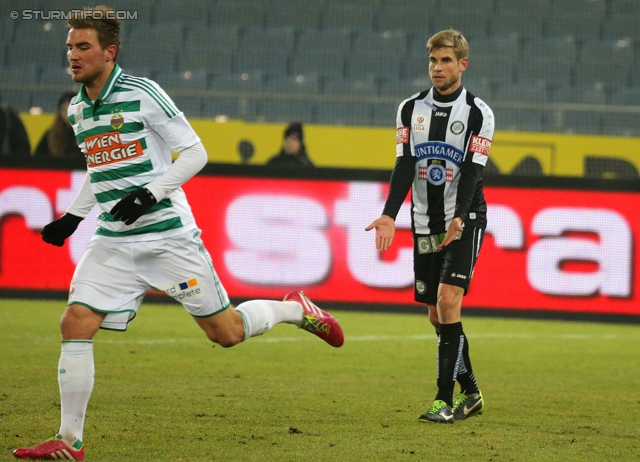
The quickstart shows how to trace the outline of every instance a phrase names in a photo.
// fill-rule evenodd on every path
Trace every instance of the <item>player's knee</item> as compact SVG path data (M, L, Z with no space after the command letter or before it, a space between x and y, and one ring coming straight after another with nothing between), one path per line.
M229 348L234 346L243 341L244 337L240 334L228 331L224 332L216 331L207 332L208 339L216 344L217 344L224 348Z

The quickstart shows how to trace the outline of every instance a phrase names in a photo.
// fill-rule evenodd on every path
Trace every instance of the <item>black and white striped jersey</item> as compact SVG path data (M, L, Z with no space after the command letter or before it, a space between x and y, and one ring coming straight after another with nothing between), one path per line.
M441 95L433 88L412 96L401 103L397 112L396 163L391 179L389 196L383 213L395 218L408 191L412 186L412 219L414 232L418 234L437 234L445 232L454 217L461 217L465 226L486 228L486 204L483 193L482 170L486 164L494 133L494 117L490 108L481 100L474 96L462 86L451 95Z

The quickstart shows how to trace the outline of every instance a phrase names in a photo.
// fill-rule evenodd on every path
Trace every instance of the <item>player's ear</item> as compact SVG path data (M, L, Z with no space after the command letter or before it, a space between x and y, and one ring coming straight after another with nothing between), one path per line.
M464 72L468 66L468 58L464 58L460 60L459 64L459 68L461 72Z

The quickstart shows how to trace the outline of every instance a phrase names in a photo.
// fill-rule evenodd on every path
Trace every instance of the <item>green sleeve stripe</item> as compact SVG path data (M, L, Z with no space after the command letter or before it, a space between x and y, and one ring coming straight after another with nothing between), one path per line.
M161 232L181 228L183 225L179 217L175 217L164 221L138 228L120 232L111 231L101 227L97 228L96 234L105 236L114 237L128 236Z
M174 118L179 112L176 106L169 100L159 93L157 89L150 84L144 81L131 78L127 78L123 80L123 85L128 85L145 91L151 98L155 100L159 107L163 109L168 118Z
M168 197L167 199L164 199L150 208L145 214L149 214L157 211L173 207L173 205ZM104 222L115 222L112 214L104 212L99 215L98 219Z
M138 175L152 171L153 167L151 160L146 160L146 161L139 163L109 170L90 174L91 183L96 183L106 181L111 181Z
M131 122L127 123L124 123L120 129L116 130L110 125L98 126L88 130L76 135L76 139L80 145L83 141L88 137L105 133L117 131L122 134L135 133L142 131L144 128L144 124L140 122Z
M113 90L113 93L120 92L129 92L134 90L124 87L120 86L116 86Z
M130 101L115 103L104 103L96 110L93 113L94 116L114 114L114 113L139 112L140 110L140 100L133 100L135 101Z
M143 78L128 76L129 82L134 82L138 84L142 87L145 87L149 93L153 93L162 101L166 104L168 108L177 114L179 111L171 99L161 88L157 83L153 82L153 83Z

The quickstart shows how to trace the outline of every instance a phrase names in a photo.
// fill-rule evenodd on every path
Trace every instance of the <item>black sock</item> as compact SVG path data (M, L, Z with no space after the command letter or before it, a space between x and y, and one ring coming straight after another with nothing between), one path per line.
M460 350L461 339L463 335L462 328L462 324L459 322L452 324L441 324L440 329L440 335L438 345L438 379L437 377L438 392L435 399L445 401L449 406L453 406L453 394L457 371L458 358L461 354Z
M471 394L478 393L479 391L472 368L469 356L469 348L468 341L463 331L461 341L464 342L462 350L462 355L460 363L458 367L457 381L459 382L462 392L466 394Z

